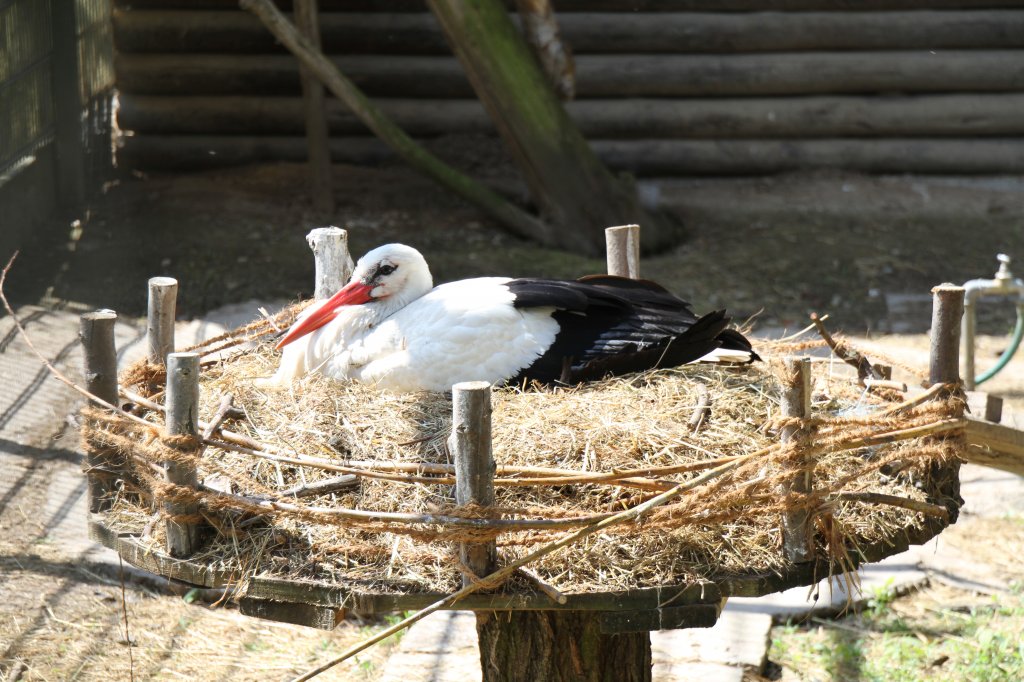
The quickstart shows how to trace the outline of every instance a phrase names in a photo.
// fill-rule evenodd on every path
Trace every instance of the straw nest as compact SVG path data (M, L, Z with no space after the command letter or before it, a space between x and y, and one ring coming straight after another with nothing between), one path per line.
M956 518L956 494L940 494L931 478L961 448L954 400L901 403L902 394L866 391L826 362L814 367L812 419L787 423L801 428L792 444L780 446L780 397L788 378L780 358L799 345L767 342L757 348L767 361L738 369L695 364L578 386L499 388L493 394L493 452L498 467L495 508L457 508L447 444L451 420L451 395L431 393L394 394L313 375L282 389L259 388L253 378L272 375L277 361L268 324L256 323L204 346L201 419L209 420L227 393L244 414L198 449L160 439L161 411L137 397L135 411L148 424L91 409L85 435L92 447L120 452L126 472L107 525L148 537L154 548L162 547L162 523L154 523L154 503L176 500L199 504L194 519L213 526L212 538L192 560L235 572L240 582L255 574L330 581L342 586L385 592L451 591L459 585L458 541L495 539L502 563L608 514L626 508L734 458L735 467L632 522L615 525L540 559L531 569L567 592L618 590L783 570L781 517L798 509L811 510L817 555L841 564L862 544L883 542L933 516ZM168 459L196 462L202 486L198 492L164 483L153 465ZM359 474L357 487L301 500L280 492L346 473ZM159 369L139 364L123 375L121 383L160 402ZM812 492L799 495L788 490L802 462L813 462Z

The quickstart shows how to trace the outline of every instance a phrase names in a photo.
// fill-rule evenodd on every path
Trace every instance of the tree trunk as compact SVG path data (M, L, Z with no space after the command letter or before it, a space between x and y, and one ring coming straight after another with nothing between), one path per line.
M477 612L477 623L483 682L650 682L652 663L649 633L602 634L600 630L598 614L582 611L503 611L499 612Z
M546 221L554 227L551 237L555 244L593 255L601 253L605 226L632 223L642 224L646 246L656 248L671 244L678 236L670 224L643 212L632 184L617 180L596 157L566 112L499 0L428 0L472 85L498 129Z

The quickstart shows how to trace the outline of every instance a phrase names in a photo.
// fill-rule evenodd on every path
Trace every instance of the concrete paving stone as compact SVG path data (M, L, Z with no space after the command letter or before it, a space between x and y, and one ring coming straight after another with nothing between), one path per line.
M476 619L473 611L439 611L425 618L410 628L400 642L400 650L407 653L435 652L440 650L451 651L471 650L476 653L478 641L476 629Z
M397 649L386 661L379 682L478 682L482 677L477 640L475 615L468 611L441 611L430 615L411 627L402 638Z
M699 662L752 667L759 670L764 666L769 635L773 622L772 614L742 609L728 609L728 603L719 620L713 628L705 628L656 631L651 633L652 657L655 665L683 662Z
M15 499L19 487L28 481L41 461L48 461L52 465L47 472L45 505L41 511L42 539L59 546L66 555L97 564L114 567L118 565L116 554L89 540L87 531L86 480L82 472L78 431L68 425L68 417L78 410L83 401L76 393L52 377L16 330L12 317L0 318L0 471L0 500L9 501ZM20 309L18 315L37 350L73 381L81 381L81 351L78 339L79 315L90 310L73 305L56 311L29 305ZM177 346L183 347L222 333L228 328L253 319L260 304L252 302L215 311L205 320L176 325ZM144 321L122 317L115 326L115 339L121 368L145 354Z
M716 663L688 662L655 663L652 669L652 682L743 682L744 668Z
M1014 514L1024 514L1024 478L1008 472L972 464L963 464L960 471L961 487L961 495L965 502L962 514L991 518L999 518Z

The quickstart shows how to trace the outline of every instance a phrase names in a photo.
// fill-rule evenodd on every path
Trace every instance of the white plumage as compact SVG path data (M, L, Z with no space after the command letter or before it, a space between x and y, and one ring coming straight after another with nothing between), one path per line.
M511 379L584 380L592 375L634 370L638 353L654 357L640 366L653 366L666 356L673 340L701 326L685 304L655 285L643 286L616 278L600 278L592 283L493 277L462 280L433 288L429 268L418 251L398 243L375 248L359 260L349 283L335 297L306 311L280 343L284 353L273 381L281 384L314 371L340 379L353 380L396 391L445 391L459 381L482 380L497 384ZM656 298L661 316L667 299L680 329L666 331L665 319L650 323L651 311L629 298ZM685 361L693 360L723 344L715 338L725 323L721 313L699 335L701 350ZM627 367L607 366L609 358L628 357ZM748 345L733 352L749 360L752 354ZM571 329L581 325L584 333L577 334Z

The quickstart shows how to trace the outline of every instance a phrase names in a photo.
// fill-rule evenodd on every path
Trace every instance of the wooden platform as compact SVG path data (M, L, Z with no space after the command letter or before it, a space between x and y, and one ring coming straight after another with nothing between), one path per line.
M567 602L559 605L540 592L473 593L452 606L450 610L580 610L600 612L604 632L614 633L714 626L726 599L732 596L757 597L794 587L814 584L834 570L825 561L796 564L779 573L753 573L705 582L653 587L621 592L566 593ZM364 615L391 613L424 608L448 595L434 592L395 594L357 590L323 582L285 579L268 576L255 576L250 579L240 602L240 610L247 615L323 629L333 629L349 610ZM174 559L153 549L134 535L118 534L105 527L103 514L92 515L89 526L91 538L116 551L126 562L166 578L198 587L225 587L240 582L236 574L194 561ZM905 551L911 545L923 544L943 530L947 524L931 516L921 527L908 529L882 542L862 546L856 564L871 562Z

